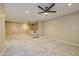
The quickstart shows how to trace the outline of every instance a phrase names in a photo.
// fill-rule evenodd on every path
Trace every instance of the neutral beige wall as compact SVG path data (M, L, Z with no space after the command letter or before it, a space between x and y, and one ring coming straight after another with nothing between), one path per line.
M0 15L0 54L1 54L5 46L4 47L5 39L5 16L1 15Z
M44 34L50 36L54 37L60 40L61 40L72 43L79 45L79 12L77 12L67 15L63 16L53 19L49 20L45 22L44 23Z
M5 26L6 24L5 28L6 26L6 33L7 35L12 34L26 34L31 35L32 34L32 30L31 32L29 25L27 24L15 22L6 22ZM40 22L39 22L38 27L38 31L37 31L41 37L42 34L42 29L43 31L42 27L42 23Z
M28 24L22 23L9 22L6 22L6 34L26 34L30 35L31 33L31 31Z
M5 46L4 44L5 42L5 15L2 13L4 13L2 7L1 3L0 6L0 56Z
M43 36L43 32L44 28L43 26L43 22L39 22L38 29L39 36Z
M0 3L0 14L4 14L5 13L4 10L2 3Z

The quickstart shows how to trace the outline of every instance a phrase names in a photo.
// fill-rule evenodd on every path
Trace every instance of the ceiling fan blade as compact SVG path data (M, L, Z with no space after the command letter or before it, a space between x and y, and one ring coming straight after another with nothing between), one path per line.
M51 12L56 13L56 11L48 11L46 12Z
M37 7L41 9L44 11L47 11L44 9L40 6Z
M52 13L50 12L55 13L57 12L55 11L46 11L48 12L47 13ZM46 12L45 12L40 12L37 14L46 13Z
M44 12L40 12L37 14L46 13Z
M48 11L56 4L54 3L50 6L49 7L46 11Z

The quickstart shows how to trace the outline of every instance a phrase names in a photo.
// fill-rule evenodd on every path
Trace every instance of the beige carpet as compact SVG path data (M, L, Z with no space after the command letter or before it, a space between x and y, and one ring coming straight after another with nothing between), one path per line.
M56 41L52 38L53 39L49 39L49 38L45 36L43 37L35 38L35 39L31 37L24 34L18 34L14 35L9 35L7 36L6 49L3 55L4 56L70 56L68 55L73 56L71 55L79 56L79 47L78 47L64 43L57 41Z

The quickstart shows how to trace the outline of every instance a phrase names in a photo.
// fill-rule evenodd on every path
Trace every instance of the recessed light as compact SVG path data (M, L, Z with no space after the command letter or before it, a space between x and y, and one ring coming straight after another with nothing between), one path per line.
M68 6L72 6L72 3L69 3Z
M26 10L26 14L29 14L31 12L27 11Z

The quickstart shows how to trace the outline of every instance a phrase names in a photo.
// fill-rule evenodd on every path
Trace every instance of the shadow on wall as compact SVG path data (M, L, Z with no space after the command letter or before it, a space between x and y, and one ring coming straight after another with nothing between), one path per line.
M35 33L37 33L38 29L38 23L32 23L34 24L29 24L31 30Z

